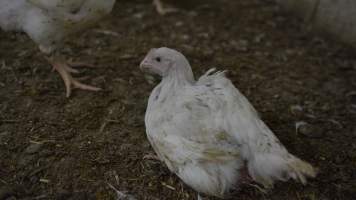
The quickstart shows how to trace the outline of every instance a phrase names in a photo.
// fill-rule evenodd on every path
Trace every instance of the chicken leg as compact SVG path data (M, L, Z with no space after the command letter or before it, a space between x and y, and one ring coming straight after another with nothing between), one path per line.
M70 97L71 93L72 87L82 89L82 90L97 91L101 90L101 88L96 87L84 84L72 77L71 73L79 73L79 71L73 68L75 65L70 66L68 63L61 59L57 57L53 58L47 58L47 59L53 67L60 75L65 85L66 89L66 97Z
M155 7L157 11L160 15L166 15L164 14L175 12L179 10L177 9L172 7L170 8L164 8L163 4L162 4L161 0L153 0L153 4Z

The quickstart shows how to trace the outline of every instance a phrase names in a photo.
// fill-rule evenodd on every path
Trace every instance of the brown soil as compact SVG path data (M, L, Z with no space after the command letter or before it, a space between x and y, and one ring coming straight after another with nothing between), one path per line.
M0 199L115 199L116 195L107 183L140 199L196 199L196 193L186 186L161 163L153 160L144 160L143 156L153 152L146 138L143 118L147 100L153 85L149 85L137 66L150 47L168 46L182 51L190 61L197 76L212 66L230 70L229 76L235 84L250 100L260 113L262 117L291 152L319 167L319 175L305 186L295 182L278 183L271 192L264 194L252 187L243 187L233 199L308 199L312 200L351 199L356 196L356 100L356 67L355 54L351 50L332 41L323 39L308 31L308 27L294 17L284 13L270 0L217 0L203 1L193 6L185 5L180 12L160 17L154 10L150 0L132 1L120 0L117 4L113 14L105 19L100 25L67 42L63 52L67 57L96 64L97 68L82 68L83 75L91 76L85 82L102 87L104 91L96 93L74 90L72 98L66 98L62 81L57 73L51 71L50 67L38 50L37 46L23 34L0 32ZM302 121L309 123L300 127L296 134L295 124Z

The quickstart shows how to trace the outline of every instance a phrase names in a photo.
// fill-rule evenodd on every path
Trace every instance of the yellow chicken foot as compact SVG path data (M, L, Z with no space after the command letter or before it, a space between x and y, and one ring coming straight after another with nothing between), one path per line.
M81 83L79 81L72 77L71 73L79 73L79 71L75 69L74 69L65 62L60 60L48 58L47 59L53 67L60 75L65 85L66 89L66 97L70 97L72 88L76 88L84 90L94 91L98 91L102 89L100 88ZM73 65L73 67L77 66L80 66L79 65ZM83 66L83 64L80 65L81 66Z

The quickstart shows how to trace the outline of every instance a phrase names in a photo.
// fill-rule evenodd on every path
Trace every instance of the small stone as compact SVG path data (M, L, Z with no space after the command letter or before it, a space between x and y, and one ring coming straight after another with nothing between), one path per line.
M260 43L265 37L265 33L260 33L262 34L257 34L259 35L255 36L254 41L256 43Z
M175 25L176 27L180 27L184 25L184 22L180 21L176 22Z
M132 16L137 19L142 19L144 17L144 13L140 12L138 13L136 13Z
M187 41L188 40L191 38L189 35L185 34L181 36L182 39Z
M299 116L303 113L303 107L299 105L292 105L291 107L290 105L290 110L292 114Z
M323 137L323 134L320 128L317 127L304 122L305 123L301 123L297 124L296 122L296 127L297 133L299 133L307 137L312 138L319 138Z
M33 154L38 152L43 145L42 143L33 143L31 144L25 149L25 153L28 154Z

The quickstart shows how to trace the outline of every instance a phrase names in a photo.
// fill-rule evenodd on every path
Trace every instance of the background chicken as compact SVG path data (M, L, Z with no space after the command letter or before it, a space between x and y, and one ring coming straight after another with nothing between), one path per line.
M7 0L0 0L0 27L6 31L24 31L32 40L38 44L39 48L44 54L49 55L48 60L54 68L61 76L65 84L66 90L66 96L69 97L71 93L71 87L87 90L97 91L101 89L81 83L70 75L79 71L70 67L59 54L56 50L62 46L64 39L92 25L102 17L111 12L116 0L107 0L103 1L91 0L18 0L11 1Z

